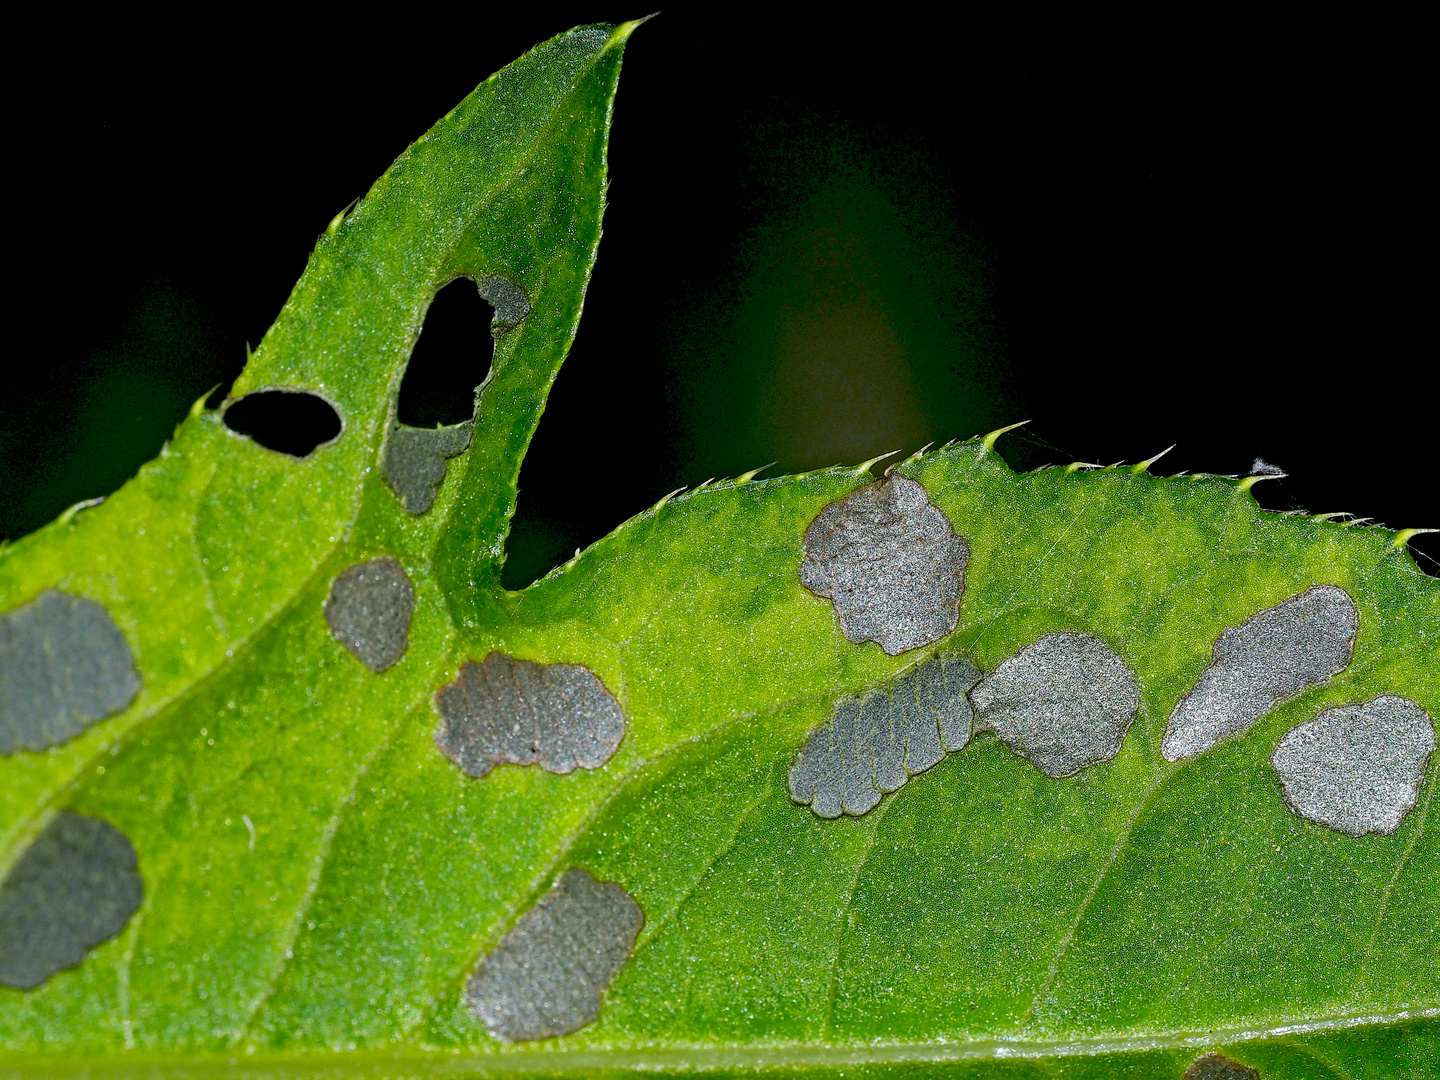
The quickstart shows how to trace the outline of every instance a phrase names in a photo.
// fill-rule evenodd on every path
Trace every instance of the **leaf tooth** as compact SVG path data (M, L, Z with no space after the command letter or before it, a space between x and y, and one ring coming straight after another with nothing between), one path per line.
M214 392L223 384L217 383L195 400L190 409L188 415L191 419L198 418L205 410L205 403ZM247 364L249 358L248 347L247 345Z
M1241 478L1236 474L1219 474L1204 472L1198 472L1188 476L1191 481L1214 480L1226 480L1235 481Z
M995 430L985 435L982 440L984 451L988 453L993 450L995 443L1001 435L1030 423L1028 419Z
M1267 480L1278 480L1286 478L1288 474L1281 472L1275 472L1271 473L1262 473L1249 475L1240 480L1237 490L1248 491L1257 483Z
M1321 523L1336 522L1342 529L1357 525L1364 525L1375 520L1369 517L1356 517L1352 512L1341 512L1331 512L1309 515L1311 520ZM1344 518L1347 520L1335 522L1339 518Z
M673 498L687 490L686 486L682 486L661 497L654 506L650 509L649 513L653 514L658 513L659 510Z
M926 444L900 462L896 467L918 461L922 459L930 448L935 445L933 441Z
M760 473L770 468L779 462L773 461L766 464L741 474L735 479L734 484L737 487L749 483Z
M56 524L63 524L69 522L79 511L100 505L106 500L106 496L100 496L79 501L70 506L60 514L56 520Z
M1432 528L1407 528L1397 531L1391 543L1393 547L1403 549L1411 538L1417 535L1438 533L1440 529Z
M1150 466L1174 449L1177 444L1173 444L1150 458L1136 464L1132 469L1132 474L1137 476L1149 471Z
M327 226L324 234L324 238L332 237L359 201L359 196L353 199L334 216Z
M903 451L898 449L880 455L854 466L854 471L858 473L868 472L872 466Z

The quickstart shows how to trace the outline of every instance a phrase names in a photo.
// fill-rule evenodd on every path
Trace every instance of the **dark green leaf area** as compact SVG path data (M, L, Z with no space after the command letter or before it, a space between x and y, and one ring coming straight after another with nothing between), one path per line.
M1440 910L1440 889L1433 852L1425 852L1425 816L1436 782L1433 768L1417 810L1396 835L1365 845L1346 844L1348 837L1273 811L1277 785L1272 772L1237 745L1217 749L1191 768L1182 768L1146 795L1106 877L1093 896L1046 997L1037 1003L1036 1022L1056 1032L1077 1024L1091 1030L1196 1030L1222 1016L1252 1017L1268 1026L1280 1026L1283 1018L1375 1010L1398 1011L1432 1000L1436 990L1434 911Z

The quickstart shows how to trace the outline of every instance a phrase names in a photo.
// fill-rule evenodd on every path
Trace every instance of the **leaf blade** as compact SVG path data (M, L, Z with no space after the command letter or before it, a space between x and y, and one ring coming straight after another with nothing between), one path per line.
M582 1072L662 1067L979 1072L1181 1071L1201 1047L1238 1047L1282 1077L1343 1060L1434 1060L1437 854L1428 818L1435 763L1416 812L1390 837L1342 838L1293 817L1267 771L1268 751L1286 728L1327 705L1402 692L1436 715L1440 593L1382 533L1262 514L1244 487L1120 472L1012 474L984 439L903 463L974 551L958 628L948 640L990 668L1046 632L1079 628L1112 643L1140 676L1142 710L1116 759L1053 781L985 735L855 819L820 821L787 798L788 761L837 696L881 686L918 660L846 642L828 605L798 584L799 537L823 506L871 479L862 469L706 487L641 515L524 593L503 593L497 571L522 454L574 331L598 236L605 142L624 29L566 36L578 51L548 91L496 76L396 164L352 217L335 223L235 393L284 383L325 393L346 417L346 437L307 462L269 458L202 411L181 427L174 445L107 505L57 524L0 557L0 607L53 583L105 591L138 641L149 697L56 753L3 761L11 855L58 803L123 823L140 841L147 904L125 933L37 994L0 1000L0 1039L9 1053L80 1053L98 1067L223 1070L235 1052L266 1076L402 1061L406 1070L545 1068ZM500 1047L461 1001L474 962L573 864L624 885L644 906L648 922L597 1023L551 1044ZM377 476L398 377L429 296L452 275L512 274L536 303L501 340L473 439L428 515L409 516ZM561 776L507 766L473 782L435 751L430 696L462 663L497 649L528 660L588 664L625 705L630 731L608 766ZM1341 677L1281 704L1250 732L1188 762L1168 763L1158 752L1166 716L1205 664L1219 632L1319 582L1345 586L1362 610L1355 660ZM405 660L381 678L354 662L319 618L332 577L379 553L398 558L414 582L417 603ZM495 155L482 145L452 171L436 165L483 102L545 117L500 148L506 181L466 187ZM125 610L139 587L185 574L155 624ZM588 48L584 86L564 90ZM549 139L548 165L523 149Z

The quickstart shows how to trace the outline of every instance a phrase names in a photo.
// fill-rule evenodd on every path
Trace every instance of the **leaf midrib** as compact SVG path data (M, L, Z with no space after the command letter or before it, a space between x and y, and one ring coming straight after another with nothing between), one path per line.
M1017 1058L1040 1059L1075 1058L1169 1050L1192 1050L1274 1040L1296 1045L1295 1037L1440 1019L1440 1000L1384 1013L1335 1013L1298 1023L1261 1027L1187 1029L1123 1038L1101 1036L1041 1041L986 1039L925 1043L879 1042L833 1046L805 1041L738 1046L695 1043L657 1049L565 1050L525 1045L456 1051L340 1051L216 1053L178 1057L129 1053L94 1057L34 1057L14 1059L7 1065L17 1076L72 1076L77 1067L103 1069L106 1076L187 1077L210 1075L288 1078L333 1077L338 1069L401 1069L414 1076L453 1076L467 1067L500 1074L545 1073L582 1073L599 1069L750 1069L966 1062Z

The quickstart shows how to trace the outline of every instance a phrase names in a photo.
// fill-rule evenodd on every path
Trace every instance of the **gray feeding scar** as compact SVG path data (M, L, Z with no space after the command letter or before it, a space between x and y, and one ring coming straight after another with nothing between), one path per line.
M335 578L324 606L324 615L334 637L368 668L377 673L386 670L400 659L408 645L408 631L414 608L413 586L401 565L390 556L382 556L350 567Z
M799 569L800 582L813 593L832 600L843 636L852 643L875 642L890 656L935 642L955 629L970 551L965 539L955 534L947 517L930 502L924 488L912 479L892 474L828 504L808 526L803 541L804 557Z
M1184 1074L1181 1080L1261 1080L1260 1073L1255 1068L1239 1064L1221 1054L1212 1052L1204 1055L1193 1062Z
M1244 733L1281 700L1327 680L1344 670L1351 661L1359 618L1354 601L1343 589L1319 585L1258 613L1239 626L1224 630L1214 645L1212 663L1201 674L1194 688L1178 703L1167 724L1160 751L1167 760L1176 761L1204 752L1222 739Z
M583 869L571 869L503 936L493 951L482 959L467 985L466 998L472 1010L495 1038L508 1043L558 1037L580 1029L598 1019L604 991L629 957L645 918L639 905L619 884L598 881Z
M516 659L494 651L481 663L467 661L461 666L457 680L442 687L434 697L443 721L435 737L438 748L468 775L481 779L497 764L539 765L548 772L566 774L577 768L598 769L612 757L626 733L622 707L597 676L586 667L572 664L544 664Z
M35 599L0 616L0 754L11 754L19 750L40 751L67 741L97 722L126 708L142 689L129 643L106 609L96 601L51 589L40 593Z
M118 934L141 904L143 889L136 853L127 836L108 822L66 810L58 812L11 869L0 888L0 985L22 990L34 989L62 969L78 964L90 949Z
M417 515L425 513L431 508L447 473L447 461L468 449L472 438L474 420L451 426L428 429L393 423L390 429L381 458L381 472L386 482L408 512Z
M492 275L477 279L476 284L480 296L492 306L494 312L491 325L491 335L497 339L522 322L532 310L532 306L523 289L513 281L497 275Z
M877 805L883 793L896 791L912 776L930 769L947 755L963 748L971 738L971 705L965 694L983 675L970 659L962 656L936 656L905 672L890 691L882 689L839 702L828 720L814 730L791 766L787 783L792 801L808 805L819 818L837 818L842 812L858 817Z
M1139 707L1139 687L1127 665L1107 644L1091 635L1075 631L1049 634L1002 662L971 694L979 728L993 732L1006 745L1050 777L1060 778L1116 756Z
M1327 709L1312 720L1296 725L1281 740L1271 758L1287 803L1296 815L1351 836L1392 833L1415 804L1428 759L1438 743L1431 719L1419 705L1401 697L1385 695L1361 704Z

